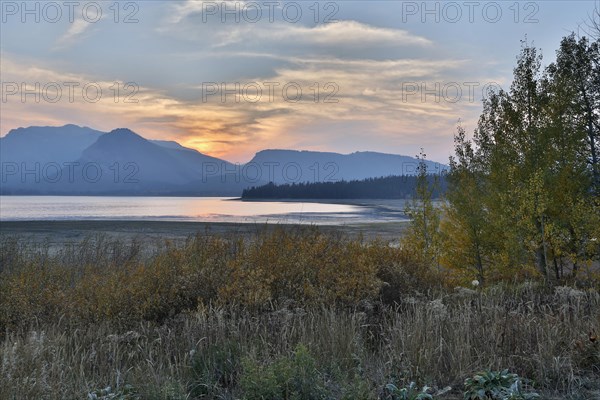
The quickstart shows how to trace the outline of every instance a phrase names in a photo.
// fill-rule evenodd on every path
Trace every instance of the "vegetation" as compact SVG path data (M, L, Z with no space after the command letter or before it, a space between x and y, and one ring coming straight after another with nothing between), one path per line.
M50 252L45 248L25 244L20 239L5 238L0 249L0 319L2 336L0 348L0 399L62 398L147 399L257 398L272 399L391 399L422 394L423 386L434 399L462 399L465 378L481 371L507 369L527 378L545 398L591 398L599 392L600 349L594 335L600 331L600 299L597 282L593 288L548 287L541 282L505 283L476 288L453 287L453 282L404 248L322 233L312 228L270 231L252 238L196 236L180 247L169 244L149 256L144 250L144 244L97 238Z
M387 398L391 400L433 400L433 396L429 392L430 388L426 386L419 390L414 381L410 383L407 387L398 388L395 384L390 384L386 385L385 390L385 394L384 398Z
M413 197L418 181L418 176L387 176L389 177L372 178L361 180L326 182L298 183L277 185L272 182L263 186L247 188L243 191L242 198L247 199L279 199L283 198L298 199L359 199L363 198L374 199L408 199ZM426 179L432 184L437 178L439 182L434 191L433 197L440 198L446 187L446 181L443 174L439 176L431 174Z
M523 380L517 374L511 373L507 370L497 372L491 371L483 372L465 380L465 388L467 389L464 395L465 400L506 400L531 400L539 398L539 394L533 391L527 391L523 389Z
M538 275L547 280L575 278L597 264L600 253L600 169L598 157L600 151L600 42L570 35L562 40L555 62L542 71L539 50L524 43L514 73L514 81L509 91L491 92L484 104L484 110L472 139L467 139L464 129L459 127L455 140L455 156L451 160L445 215L440 227L440 240L445 241L442 264L468 279L477 278L480 282L501 280L509 277Z
M426 156L421 150L421 154L416 157L420 160L417 170L417 177L414 197L405 210L406 215L413 220L404 239L404 247L411 250L411 253L419 257L422 263L432 268L440 269L441 242L440 223L442 214L440 209L434 206L433 201L436 192L439 186L439 180L435 176L432 183L430 181L425 160Z

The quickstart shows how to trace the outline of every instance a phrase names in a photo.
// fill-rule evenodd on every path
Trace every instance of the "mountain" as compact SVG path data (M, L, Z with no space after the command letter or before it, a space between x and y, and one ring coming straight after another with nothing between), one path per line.
M327 182L370 178L395 175L414 175L419 161L411 157L371 152L358 152L347 155L329 152L282 150L261 150L247 164L235 164L203 154L173 141L149 140L126 128L116 129L108 133L74 125L59 127L34 127L13 129L0 140L0 159L2 163L2 176L0 180L0 194L91 195L163 195L208 196L240 196L245 188L262 185L272 182L279 184L306 182ZM448 167L428 162L429 172L437 172Z
M117 129L103 135L92 145L84 150L77 162L81 165L100 166L102 171L100 180L96 180L96 167L91 167L92 176L83 177L71 186L86 193L125 193L153 195L168 194L197 195L226 195L237 196L244 188L243 183L234 181L235 176L225 176L222 181L219 171L235 170L236 166L226 161L205 155L195 150L186 148L175 142L149 141L128 129Z
M83 165L87 163L96 163L109 170L109 167L123 169L128 165L136 165L127 169L136 170L134 178L146 185L161 184L170 184L179 185L187 183L194 179L194 171L189 169L185 162L179 159L172 149L151 142L128 129L116 129L99 137L97 141L82 152L81 157L76 161Z
M337 153L325 152L286 150L265 150L257 153L249 163L258 165L266 175L265 179L276 184L281 184L307 182L334 182L342 180L359 180L377 177L405 175L415 175L419 161L413 157L373 152L357 152L345 155ZM428 172L437 173L447 170L448 166L430 161L426 161Z
M11 130L8 134L0 139L0 161L5 162L47 163L54 162L60 164L77 159L85 149L94 143L103 133L94 129L72 125L66 125L61 127L41 126L34 126L26 128L19 128Z
M64 194L97 195L104 194L127 195L215 195L238 196L245 187L244 181L234 174L221 174L221 171L235 171L241 168L226 161L206 155L172 141L148 140L128 129L116 129L107 133L73 125L66 125L62 127L34 127L13 129L0 140L2 171L0 190L3 194Z

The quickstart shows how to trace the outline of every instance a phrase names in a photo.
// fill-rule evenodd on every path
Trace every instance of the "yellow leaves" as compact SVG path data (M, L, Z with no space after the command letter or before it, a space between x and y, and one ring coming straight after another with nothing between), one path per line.
M440 276L422 263L422 259L410 249L390 247L387 242L370 242L322 233L315 229L291 229L287 228L244 238L195 237L179 247L169 247L149 260L76 267L62 265L60 257L54 259L54 264L43 269L32 265L0 273L0 330L15 328L35 321L56 319L63 315L71 321L85 323L116 319L124 325L134 325L142 321L161 321L182 312L215 303L239 305L250 308L262 308L278 301L290 301L300 307L346 305L354 305L363 300L376 300L381 297L390 302L398 299L409 291L422 290L440 285Z
M278 230L249 244L244 252L236 254L236 260L229 264L229 280L219 292L219 300L254 307L258 307L264 305L273 299L290 299L303 304L329 304L350 302L375 296L378 289L377 271L373 263L365 262L364 254L367 250L359 242L336 238L315 232L292 233L282 230Z

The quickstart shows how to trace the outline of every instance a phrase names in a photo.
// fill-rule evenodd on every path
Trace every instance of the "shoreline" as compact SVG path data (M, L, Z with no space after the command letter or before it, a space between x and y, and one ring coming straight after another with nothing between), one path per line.
M181 242L194 235L217 235L224 236L235 235L252 236L265 230L270 230L278 228L289 229L308 229L313 227L327 233L343 233L352 236L361 236L367 239L381 238L385 240L396 241L403 233L406 227L406 219L393 222L380 222L342 225L293 224L287 223L248 223L226 222L170 221L110 220L28 220L26 221L0 221L0 237L16 237L20 240L25 240L31 243L48 243L51 247L80 241L90 237L101 235L120 240L131 240L136 239L153 242L166 240Z

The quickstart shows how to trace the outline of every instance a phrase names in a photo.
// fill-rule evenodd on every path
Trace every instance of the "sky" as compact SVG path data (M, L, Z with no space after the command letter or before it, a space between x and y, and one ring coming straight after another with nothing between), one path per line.
M423 147L429 159L445 163L452 152L453 135L459 122L470 132L475 128L487 88L509 88L513 69L523 39L542 49L545 64L551 62L562 37L580 29L600 1L349 1L91 1L1 1L0 78L2 85L0 136L19 126L76 124L106 131L125 126L149 139L173 140L204 153L234 162L246 162L259 150L270 148L342 152L369 151L414 155Z

